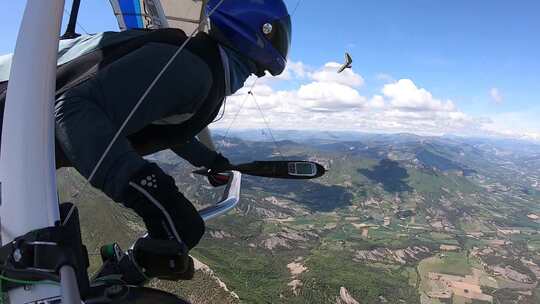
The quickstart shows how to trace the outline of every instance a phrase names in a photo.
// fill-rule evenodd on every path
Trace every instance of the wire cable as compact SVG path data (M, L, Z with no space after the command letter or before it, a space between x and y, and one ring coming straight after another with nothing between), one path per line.
M33 276L39 278L40 280L59 281L60 277L54 273L50 273L42 271L27 269L18 269L2 265L0 268L1 271L0 275L4 275L7 271L9 273L13 273L22 275Z
M77 21L76 20L76 24L84 33L88 35L90 33ZM64 11L69 17L70 19L71 17L71 12L70 12L65 8L64 7Z
M60 284L56 282L50 281L33 281L19 280L6 277L7 276L0 275L0 304L4 304L5 302L4 303L3 281L6 281L18 284L25 285L49 285L60 286Z
M292 16L294 16L299 6L303 0L298 0L296 6L295 6L291 15Z
M5 271L10 271L24 273L28 274L29 273L35 273L34 271L20 270L16 269L12 269L3 265L0 268L2 271L0 274L0 304L4 304L3 281L5 281L23 285L52 285L59 286L59 283L52 280L42 280L38 281L30 280L23 280L11 278L4 275ZM44 274L47 275L49 274Z
M223 140L227 139L229 132L232 126L235 122L237 118L242 110L249 96L256 84L258 80L258 78L256 78L250 87L247 94L246 95L242 102L240 107L233 118L233 119L226 130L226 131L223 137Z
M2 281L6 281L18 284L27 285L53 285L58 286L61 284L59 283L54 281L44 280L38 281L24 280L20 280L7 277L3 275L0 275L0 280Z
M282 160L285 160L284 156L279 147L268 122L266 118L262 109L256 99L255 96L252 91L250 91L250 95L251 95L261 115L268 131L272 140L279 155Z

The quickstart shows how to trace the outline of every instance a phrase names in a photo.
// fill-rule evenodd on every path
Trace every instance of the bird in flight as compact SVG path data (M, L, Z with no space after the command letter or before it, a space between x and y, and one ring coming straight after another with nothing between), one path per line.
M351 56L347 51L345 54L345 63L338 69L337 73L341 73L342 72L346 69L351 69L352 67L352 63L353 61Z

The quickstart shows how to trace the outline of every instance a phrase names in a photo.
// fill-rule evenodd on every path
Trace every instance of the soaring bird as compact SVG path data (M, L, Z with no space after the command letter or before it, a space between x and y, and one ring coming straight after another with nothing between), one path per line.
M341 73L342 72L346 69L348 68L351 69L352 67L352 63L353 61L351 56L347 51L345 54L345 63L338 69L337 73Z

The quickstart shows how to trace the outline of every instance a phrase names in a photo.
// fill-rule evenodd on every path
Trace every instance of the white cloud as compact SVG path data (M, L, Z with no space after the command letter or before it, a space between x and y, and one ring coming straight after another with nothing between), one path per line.
M287 62L287 65L283 73L279 75L274 78L273 79L286 80L297 79L301 79L305 78L308 74L309 68L304 63L300 62L295 62L291 60ZM272 79L269 74L267 74L266 80Z
M484 123L482 127L486 132L510 137L527 139L540 141L540 125L537 121L538 116L540 116L540 107L532 107L526 111L506 112L490 115L489 120Z
M320 69L311 74L311 78L316 81L323 82L328 82L337 83L348 86L355 87L360 87L364 84L364 80L362 76L356 73L351 69L346 69L341 73L337 73L338 68L342 65L340 63L332 62L327 63Z
M317 110L336 111L349 108L361 107L365 102L365 98L361 96L356 90L348 86L335 82L313 82L306 85L302 85L297 92L297 96L301 101L303 107L310 108Z
M228 99L225 117L214 127L228 127L244 102L242 110L233 124L233 128L265 128L262 112L272 128L285 129L347 130L381 132L409 132L419 134L440 135L444 134L471 135L501 135L525 138L540 138L540 126L534 128L529 125L524 125L523 121L534 122L533 118L516 115L491 117L474 117L462 111L450 100L443 101L424 88L419 87L410 79L403 79L386 84L379 93L369 97L362 96L358 89L364 82L362 76L352 71L344 76L335 72L336 63L329 63L318 69L312 69L301 63L293 63L288 67L290 83L295 83L297 87L287 90L277 90L275 84L277 80L271 78L259 80L253 89L254 98L247 94L254 79L246 80L246 86L235 95ZM516 126L513 133L507 130L512 130L512 126L502 122L507 122Z
M495 87L494 87L490 89L489 94L491 98L493 103L497 104L501 104L502 103L504 99L499 89Z
M287 69L291 70L293 73L295 75L300 78L304 78L307 74L308 69L309 69L306 65L301 62L292 62L292 61L287 65Z
M385 107L385 104L384 97L380 95L375 95L370 99L369 104L369 106L372 108L376 109L380 109Z
M417 87L411 79L400 79L399 81L385 85L382 91L385 96L390 99L390 103L393 107L401 109L405 111L452 111L456 109L453 102L449 100L444 102L434 98L430 92L422 88Z

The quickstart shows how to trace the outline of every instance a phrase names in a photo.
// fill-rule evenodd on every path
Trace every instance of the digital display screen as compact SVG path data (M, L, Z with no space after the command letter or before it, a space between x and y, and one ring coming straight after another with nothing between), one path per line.
M307 163L296 163L296 174L307 175L313 175L316 173L313 164Z

